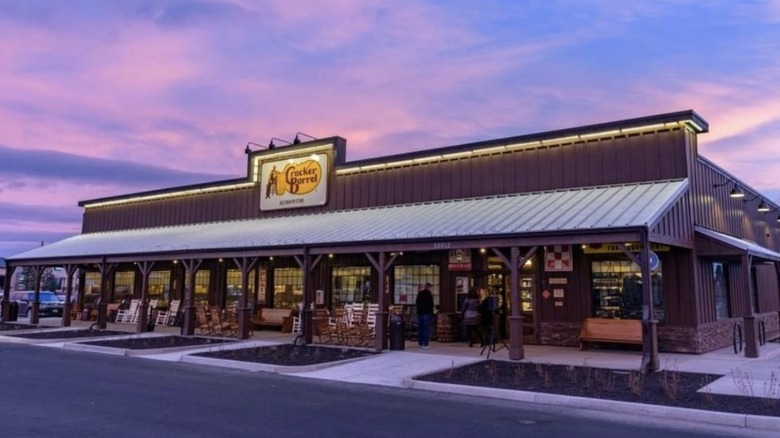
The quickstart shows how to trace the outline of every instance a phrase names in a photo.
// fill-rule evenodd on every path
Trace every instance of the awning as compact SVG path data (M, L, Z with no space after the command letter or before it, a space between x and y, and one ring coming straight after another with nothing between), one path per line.
M648 227L655 223L688 188L688 180L681 180L596 187L411 204L332 212L304 214L293 216L82 234L11 257L9 261L50 261L58 259L126 255L142 255L258 248L279 248L347 245L359 243L403 242L489 236L493 237L516 236L548 232L573 233L587 231Z
M715 252L702 250L699 254L708 255L726 255L730 252L734 255L741 255L746 254L770 260L780 261L780 253L776 252L752 242L740 238L715 231L704 227L696 226L695 231L698 235L703 236L718 244L726 247L726 251Z

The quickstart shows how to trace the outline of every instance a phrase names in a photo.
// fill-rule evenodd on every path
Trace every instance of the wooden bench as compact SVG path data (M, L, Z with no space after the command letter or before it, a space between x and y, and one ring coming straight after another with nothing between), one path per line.
M252 318L252 323L259 328L266 327L276 327L283 328L285 319L292 316L292 309L263 308L261 311Z
M581 350L587 350L587 344L593 342L635 344L642 345L642 329L640 320L622 319L586 318L580 331L578 338Z

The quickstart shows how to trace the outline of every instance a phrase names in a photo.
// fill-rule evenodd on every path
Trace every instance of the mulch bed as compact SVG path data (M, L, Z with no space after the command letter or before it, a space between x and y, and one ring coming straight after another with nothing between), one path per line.
M768 416L780 416L780 400L758 397L774 390L757 386L753 390L755 396L738 396L717 394L697 391L722 376L718 375L692 373L667 370L643 376L637 372L611 370L591 367L509 362L492 360L487 360L472 364L416 378L424 381L555 394L705 410ZM746 389L749 385L749 377L735 377ZM773 386L776 396L780 388L777 383Z
M153 349L159 349L181 347L214 345L235 342L235 339L220 339L200 337L174 336L161 336L159 337L140 337L112 340L86 342L82 344L134 350Z
M369 356L379 354L373 351L336 347L311 346L305 345L296 346L291 344L280 344L282 345L237 349L223 350L204 353L200 353L193 355L205 357L284 366L299 366L319 364Z
M25 330L38 328L38 326L25 324L9 323L4 322L0 324L0 331L6 331Z
M101 330L77 329L79 330L68 330L46 331L33 333L15 334L11 334L7 336L10 336L29 339L68 339L79 338L100 337L109 336L128 335L133 333L119 331Z

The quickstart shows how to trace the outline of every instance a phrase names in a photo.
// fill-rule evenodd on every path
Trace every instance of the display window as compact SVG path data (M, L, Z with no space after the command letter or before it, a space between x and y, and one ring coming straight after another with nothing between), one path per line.
M371 301L371 271L370 267L334 267L332 271L332 304L333 308L339 307L349 303L365 303Z
M274 285L273 289L274 299L274 308L292 309L299 305L303 302L303 272L301 268L276 268L274 271Z
M394 283L393 304L408 305L415 305L419 285L427 283L431 283L431 290L434 300L435 307L440 304L440 267L437 265L396 265L394 268Z
M593 316L607 318L642 319L643 293L643 281L640 267L629 260L606 260L591 262L592 286L592 304ZM659 267L651 273L654 318L659 321L664 320L664 306L662 290L662 270L659 262Z
M243 293L242 288L242 278L241 271L237 269L231 269L227 271L226 307L230 307L237 306L240 302ZM249 278L248 285L250 301L250 306L257 297L255 290L255 286L256 270L251 270L248 275Z
M163 271L153 271L148 275L147 295L148 299L155 299L165 301L169 301L171 297L170 294L170 281L171 273L168 269Z
M113 302L118 302L127 297L133 297L134 293L135 273L131 271L125 271L123 272L116 272L114 279L114 289Z

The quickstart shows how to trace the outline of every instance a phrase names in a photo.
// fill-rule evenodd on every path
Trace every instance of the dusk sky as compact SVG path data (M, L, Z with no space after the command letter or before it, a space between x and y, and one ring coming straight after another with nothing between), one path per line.
M77 201L246 175L245 146L249 141L266 145L272 136L291 140L298 131L320 138L337 135L348 139L347 160L353 160L689 109L694 109L710 123L710 132L699 137L700 153L777 202L780 198L780 1L590 0L467 1L279 0L121 0L0 0L0 257L7 257L79 233L82 213Z

